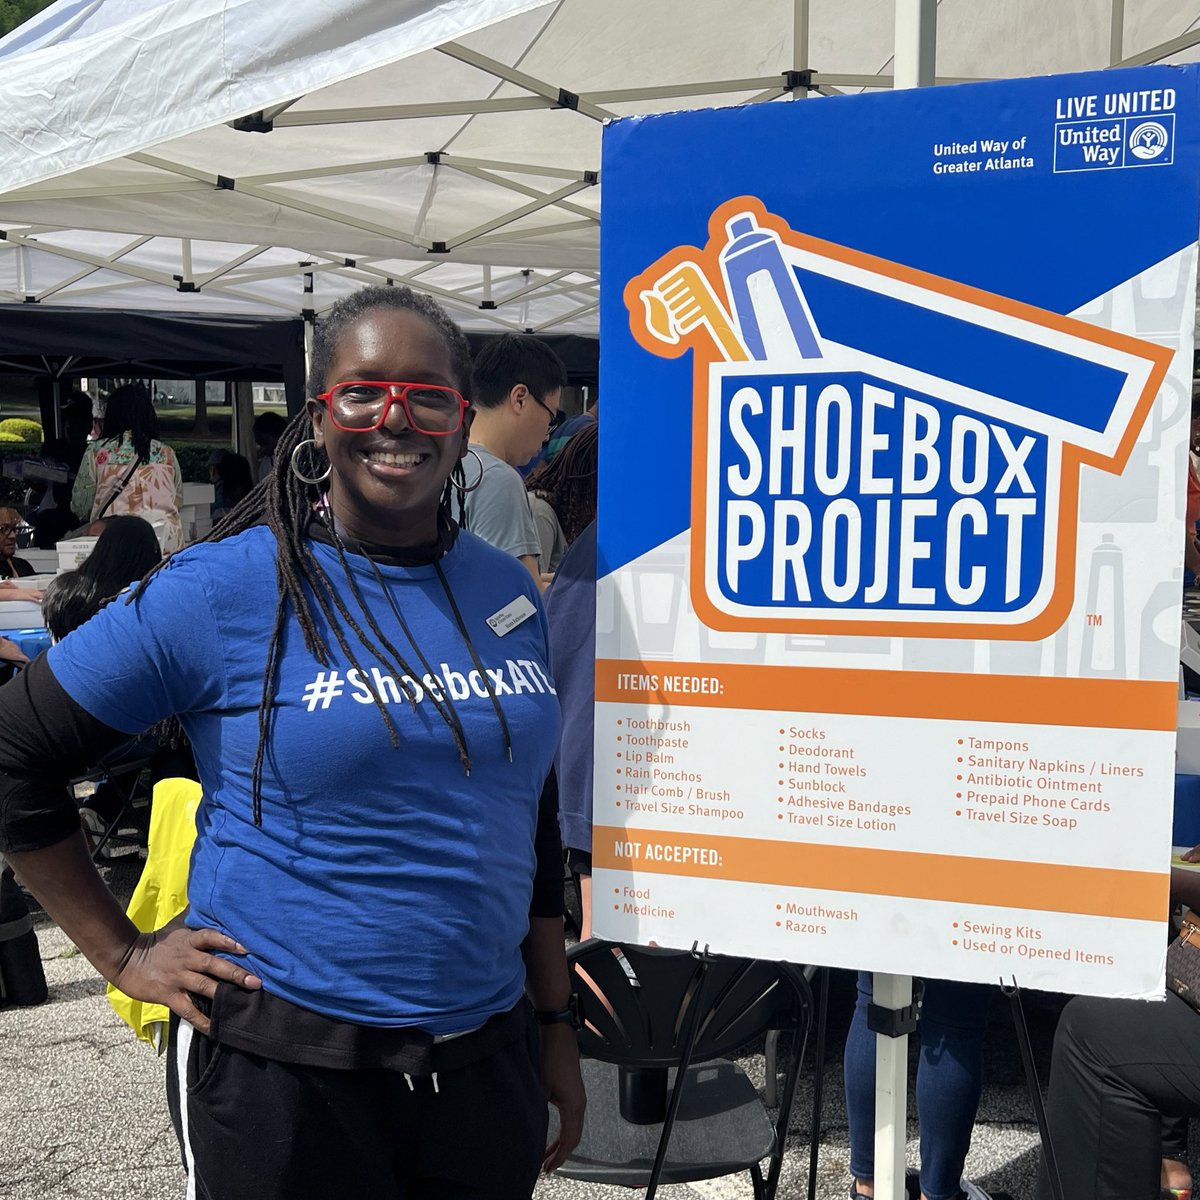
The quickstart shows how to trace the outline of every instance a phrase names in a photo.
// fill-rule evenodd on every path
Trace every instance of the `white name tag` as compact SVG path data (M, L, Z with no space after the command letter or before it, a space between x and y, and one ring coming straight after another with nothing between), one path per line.
M487 623L499 637L503 637L536 613L536 607L527 596L521 595L486 619Z

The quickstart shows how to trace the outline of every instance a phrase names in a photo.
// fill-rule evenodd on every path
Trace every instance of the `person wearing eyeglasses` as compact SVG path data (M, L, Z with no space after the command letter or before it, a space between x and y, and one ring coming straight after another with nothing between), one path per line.
M0 696L0 852L92 965L128 996L170 1007L180 1138L195 1200L324 1200L337 1194L381 1200L529 1200L540 1172L558 1167L580 1138L585 1105L562 932L562 858L551 769L561 722L540 595L523 567L466 530L457 521L470 423L471 365L467 339L435 301L401 286L356 291L330 307L314 333L309 399L278 441L272 475L213 529L33 662ZM174 718L189 737L203 788L185 914L151 934L135 929L93 868L64 780L131 735ZM547 1100L559 1109L559 1131L547 1142Z
M557 423L561 390L566 383L566 370L556 353L544 342L529 335L506 335L489 342L476 356L473 372L476 410L469 450L465 504L467 527L495 547L522 560L540 588L548 582L539 569L540 540L526 488L516 468L530 461L545 442Z
M43 593L36 589L19 586L15 580L37 574L35 569L28 561L16 555L18 536L24 522L20 514L13 507L0 508L0 601L41 601ZM21 648L10 639L0 637L0 684L12 677L14 669L26 665L29 659Z
M8 580L30 576L36 573L35 568L28 561L16 555L18 534L23 524L22 516L13 508L0 508L0 579Z
M18 534L24 523L22 517L14 508L0 508L0 601L41 601L42 593L38 590L17 585L15 580L37 574L35 569L28 561L16 555ZM27 660L21 651L5 638L0 647L0 661L7 663L23 663ZM0 672L0 682L4 678Z

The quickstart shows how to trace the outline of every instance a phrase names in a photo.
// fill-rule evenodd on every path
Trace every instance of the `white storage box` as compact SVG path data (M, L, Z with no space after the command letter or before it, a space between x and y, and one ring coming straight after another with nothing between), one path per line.
M61 573L74 569L84 561L94 548L98 538L94 536L63 540L57 543L55 548L58 557L57 572Z
M187 504L181 509L179 514L185 542L190 542L196 537L195 531L202 520L209 520L210 510L208 506L191 505Z
M0 600L0 632L9 630L42 628L44 624L40 604L29 601L8 601Z
M206 508L213 503L215 496L214 486L210 483L183 483L183 505L188 506L202 506Z
M45 550L34 548L17 550L17 556L30 564L38 574L43 574L51 576L57 571L58 563L58 554L56 549Z

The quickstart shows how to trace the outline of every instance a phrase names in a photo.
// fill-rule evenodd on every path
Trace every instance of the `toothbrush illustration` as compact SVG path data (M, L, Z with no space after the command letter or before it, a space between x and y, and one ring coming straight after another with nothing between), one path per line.
M641 292L647 329L659 340L671 345L703 326L726 361L745 361L750 357L734 330L731 320L699 266L692 261L683 261L656 280L652 287Z

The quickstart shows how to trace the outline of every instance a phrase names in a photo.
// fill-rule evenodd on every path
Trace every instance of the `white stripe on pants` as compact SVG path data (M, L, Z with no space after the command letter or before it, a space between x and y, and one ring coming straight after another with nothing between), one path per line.
M178 1023L174 1048L175 1062L179 1093L180 1129L186 1165L187 1177L186 1200L196 1200L196 1185L194 1159L189 1136L188 1093L189 1087L188 1062L195 1031L191 1024L181 1018Z

